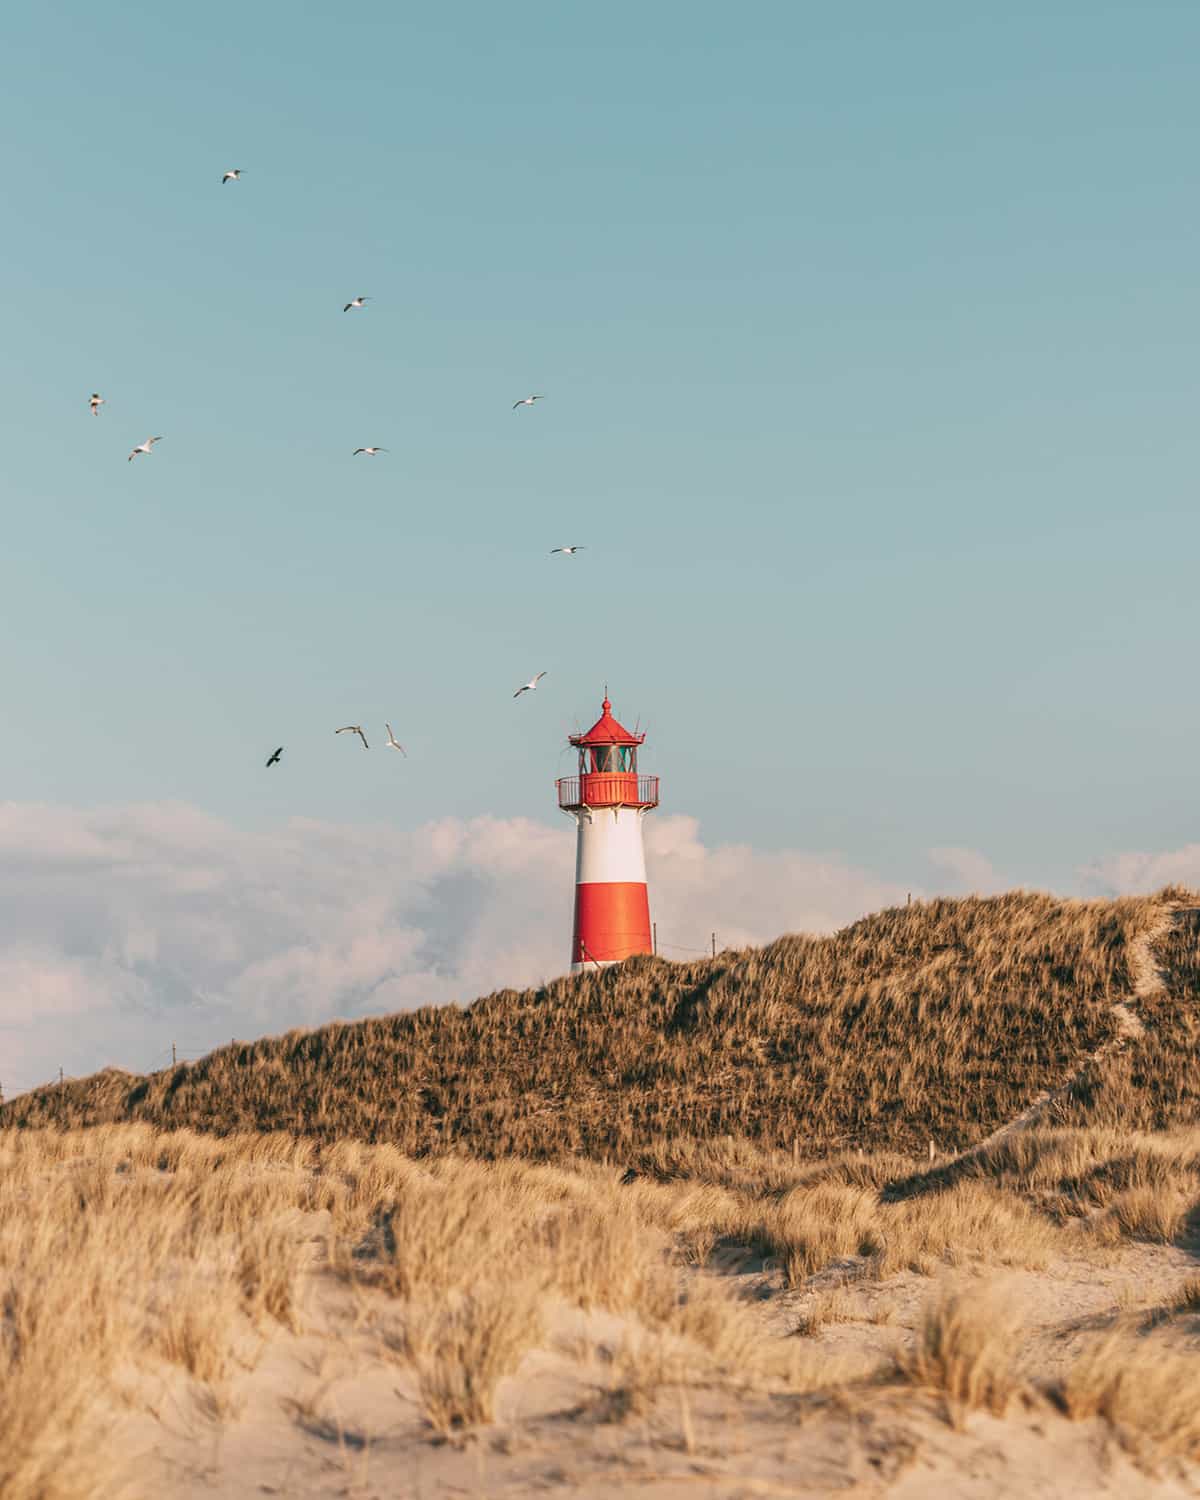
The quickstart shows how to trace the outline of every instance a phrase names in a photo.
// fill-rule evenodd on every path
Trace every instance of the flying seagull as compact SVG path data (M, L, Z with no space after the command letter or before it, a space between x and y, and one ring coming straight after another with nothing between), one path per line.
M270 756L266 763L266 769L280 762L284 747L280 746Z
M154 444L163 439L160 435L156 437L150 437L142 444L135 447L128 456L128 461L132 461L134 457L140 454L144 454L149 455L152 451Z
M568 555L572 555L580 550L587 550L583 545L575 544L577 545L561 546L551 550L550 556L560 553Z
M366 447L361 447L353 451L353 456L360 454L364 454L368 456L374 456L381 452L391 451L384 447L374 446L368 446Z
M89 399L89 407L93 415L98 415L100 406L106 403L104 399L99 393L92 393Z
M395 738L390 723L385 723L388 733L388 746L399 751L406 756L406 750Z
M522 694L529 691L536 690L539 682L547 673L543 671L535 675L535 677L521 687L513 694L514 698L518 697Z
M242 174L242 169L230 169L223 174L222 181L222 186L230 180L239 181Z
M346 732L352 732L357 734L363 742L364 749L370 749L363 730L361 726L353 725L348 725L335 730L335 734L340 734Z
M538 400L544 397L538 394L532 394L515 402L512 409L514 410L522 406L531 406Z
M366 301L371 299L366 296L358 296L353 299L344 306L343 311L347 312L353 309L360 309L364 307Z

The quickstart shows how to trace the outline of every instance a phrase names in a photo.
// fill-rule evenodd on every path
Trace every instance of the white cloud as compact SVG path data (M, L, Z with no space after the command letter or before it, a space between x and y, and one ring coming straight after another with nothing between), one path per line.
M8 1095L58 1073L80 1074L112 1062L136 1070L164 1064L174 1039L184 1055L298 1025L475 997L498 987L528 985L563 972L570 948L574 830L520 819L444 819L411 831L293 820L269 832L246 832L187 805L163 804L96 809L0 804L0 1084ZM705 949L712 931L729 947L767 940L787 930L829 931L874 908L905 899L903 890L833 856L703 844L696 819L674 816L647 821L652 910L668 957Z
M1080 876L1083 887L1089 894L1109 895L1150 893L1172 883L1200 889L1200 845L1191 844L1174 851L1154 853L1132 851L1118 854L1081 869Z
M734 947L767 941L787 931L830 932L868 911L905 900L905 889L836 858L795 851L763 852L746 845L706 846L700 840L698 819L682 815L647 822L647 854L653 913L658 924L660 944L666 956L680 956L680 948L702 949L713 931L720 945Z
M959 847L939 847L928 850L928 856L932 864L949 875L955 889L967 893L979 895L993 894L1010 888L1010 883L1001 877L987 858L976 850Z
M474 998L499 987L530 985L563 972L567 963L572 905L573 829L520 819L443 819L408 832L385 826L347 826L297 819L266 832L247 832L184 804L154 804L95 809L0 804L0 1085L8 1095L58 1073L81 1074L110 1063L141 1070L169 1062L171 1042L191 1056L236 1037L249 1038L323 1021ZM788 931L830 932L865 913L904 900L905 889L835 855L704 844L696 818L657 815L646 822L652 910L665 956L704 952L714 931L722 947L762 942ZM1079 871L1075 886L1090 895L1150 890L1171 882L1200 886L1200 844L1169 853L1120 853ZM956 891L994 891L1009 884L977 850L939 847L926 854L937 885Z

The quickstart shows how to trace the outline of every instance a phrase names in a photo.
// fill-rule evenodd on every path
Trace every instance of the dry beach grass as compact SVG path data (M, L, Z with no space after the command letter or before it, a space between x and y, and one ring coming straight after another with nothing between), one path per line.
M996 1469L989 1495L1030 1493L1050 1466L1072 1493L1187 1494L1200 1470L1200 1308L1193 1227L1200 1198L1200 1137L1190 1084L1198 943L1190 896L1176 891L1142 901L1082 905L1021 896L888 912L824 943L802 938L676 971L651 962L542 993L286 1038L141 1081L107 1075L7 1105L0 1143L0 1490L4 1500L68 1500L93 1495L570 1493L817 1494L860 1486L906 1500ZM524 1157L471 1134L465 1123L471 1100L528 1147ZM221 1130L220 1088L231 1119L297 1123L312 1108L312 1130ZM389 1080L394 1096L371 1141L352 1134ZM603 1005L615 1006L611 1077L600 1078ZM848 1093L873 1069L883 1081L860 1101ZM551 1096L544 1061L550 1045L563 1073ZM1114 1004L1137 1013L1139 1028L1121 1027ZM1018 1131L1004 1123L1040 1100ZM322 1059L332 1076L320 1114Z
M1020 892L988 899L939 900L881 912L827 938L789 936L763 947L682 966L649 957L528 992L503 991L466 1006L432 1008L222 1048L198 1062L139 1078L115 1071L34 1091L0 1108L0 1124L76 1126L128 1120L217 1132L287 1130L329 1143L347 1138L390 1143L411 1156L457 1149L479 1156L558 1159L576 1153L636 1163L688 1136L704 1142L727 1135L810 1154L843 1147L959 1150L1008 1122L1099 1053L1103 1059L1070 1101L1077 1124L1112 1119L1153 1127L1200 1119L1187 1058L1199 1039L1190 1006L1140 991L1146 947L1183 891L1153 897L1085 903ZM1167 955L1176 985L1193 994L1195 934L1189 929ZM1122 1037L1124 1015L1145 1013L1152 1029L1115 1064L1103 1049Z
M827 1423L881 1414L918 1447L922 1424L1033 1409L1102 1423L1147 1465L1200 1453L1200 1366L1193 1351L1197 1296L1185 1246L1136 1247L1146 1223L1111 1212L1131 1181L1169 1199L1200 1196L1200 1130L1142 1138L1105 1131L1031 1130L1018 1165L1001 1149L967 1181L887 1202L870 1178L886 1182L897 1163L891 1156L790 1164L740 1148L744 1166L698 1161L694 1179L624 1181L616 1168L405 1158L390 1148L348 1143L325 1152L286 1136L212 1138L134 1125L68 1132L12 1131L0 1138L0 1426L0 1493L15 1500L59 1500L103 1492L160 1493L164 1473L181 1469L181 1486L254 1493L208 1459L212 1435L273 1431L267 1451L246 1462L268 1484L274 1446L373 1454L377 1474L401 1470L433 1438L452 1439L455 1451L499 1418L519 1468L522 1391L550 1363L550 1407L526 1425L551 1468L567 1438L586 1493L598 1439L638 1421L665 1457L681 1439L681 1412L712 1448L708 1466L723 1471L707 1402L751 1406L767 1449L788 1439L805 1407ZM331 1356L349 1392L374 1369L406 1382L365 1421L350 1421L294 1357L290 1381L271 1373L267 1350L303 1350L314 1371ZM1007 1274L1056 1281L1073 1296L1105 1288L1065 1362L1053 1356L1062 1330L1019 1291L992 1286ZM1120 1291L1127 1256L1137 1260L1146 1304L1133 1308ZM318 1463L296 1493L323 1493Z

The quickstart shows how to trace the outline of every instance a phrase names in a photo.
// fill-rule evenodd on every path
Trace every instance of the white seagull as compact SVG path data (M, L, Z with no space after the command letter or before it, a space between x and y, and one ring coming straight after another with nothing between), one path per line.
M388 733L388 747L389 747L401 752L406 757L407 753L405 749L395 738L390 723L385 723Z
M92 393L89 399L89 407L93 415L99 415L99 409L105 402L104 398L98 393Z
M153 445L162 440L161 436L150 437L142 444L135 447L129 455L127 461L131 461L140 454L144 454L149 455L152 451Z
M538 394L532 394L515 402L512 409L514 410L522 406L531 406L538 400L544 397Z
M364 307L366 301L371 299L366 296L358 296L353 299L344 306L343 311L347 312L353 309L360 309Z
M526 692L536 690L539 682L547 673L543 671L535 675L536 676L519 688L512 696L515 698Z
M364 749L370 749L363 730L361 726L353 725L348 725L335 730L335 734L350 732L356 733L362 741Z
M239 181L242 174L242 169L230 169L223 174L222 181L222 186L230 180Z
M576 545L562 546L551 549L550 555L560 554L571 555L580 550L586 550L585 546L576 543Z
M368 446L366 447L361 447L353 451L353 456L360 454L364 454L368 456L374 456L381 452L386 452L391 451L384 447L374 446Z

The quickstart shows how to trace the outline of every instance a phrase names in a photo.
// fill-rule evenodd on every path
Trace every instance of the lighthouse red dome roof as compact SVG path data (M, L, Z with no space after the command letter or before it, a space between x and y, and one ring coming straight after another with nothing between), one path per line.
M569 737L569 742L576 747L583 747L595 745L620 745L637 746L645 740L645 734L632 734L612 716L610 700L606 697L603 702L601 716L585 734Z

